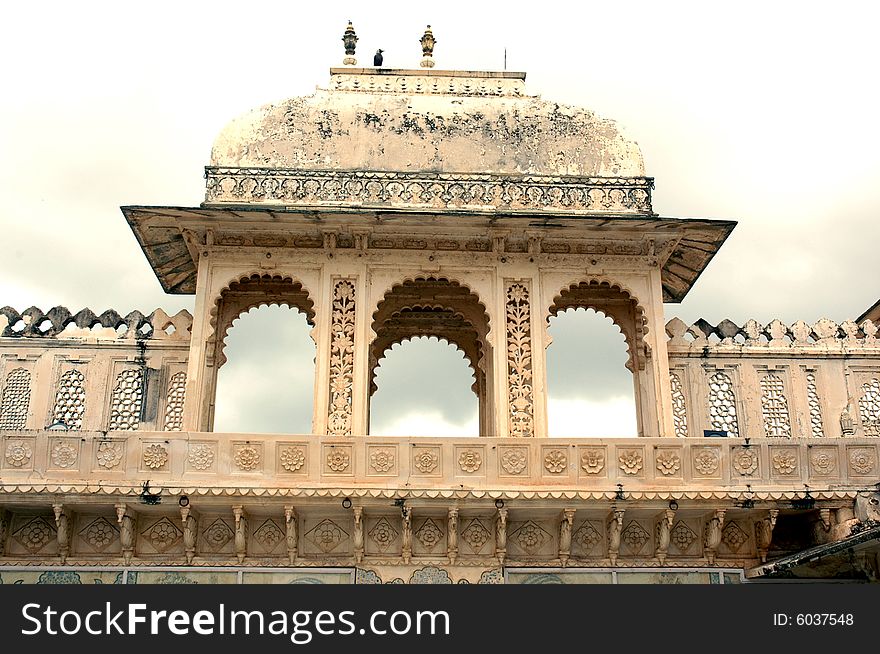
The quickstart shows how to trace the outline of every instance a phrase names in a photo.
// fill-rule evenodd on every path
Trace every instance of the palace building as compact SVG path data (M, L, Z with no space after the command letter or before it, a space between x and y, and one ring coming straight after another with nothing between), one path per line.
M205 201L197 207L127 205L121 209L165 293L195 295L195 311L175 314L0 309L0 582L10 583L733 583L782 578L878 579L880 543L880 341L876 311L856 322L687 323L664 317L664 304L682 301L736 225L728 220L664 218L651 207L654 178L647 176L639 147L609 119L529 93L525 73L439 70L433 66L433 34L425 32L421 69L357 68L354 30L348 26L345 61L314 94L262 107L232 121L217 137L206 172ZM289 306L306 315L316 350L312 433L218 433L213 430L218 370L226 363L225 340L234 319L265 303ZM547 438L546 356L549 318L580 306L610 317L625 337L636 406L638 438ZM416 336L441 337L461 350L474 373L480 437L384 437L368 433L377 366L390 347Z

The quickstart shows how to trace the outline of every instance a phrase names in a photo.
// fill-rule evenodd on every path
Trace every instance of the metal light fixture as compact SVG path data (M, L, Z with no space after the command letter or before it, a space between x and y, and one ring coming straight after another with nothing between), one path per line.
M668 508L673 511L677 511L679 507L679 506L678 502L674 499L669 501Z
M188 507L190 503L188 496L184 495L183 495L179 497L178 502L179 506L183 508Z
M350 498L347 497L342 500L342 507L345 509L350 509L352 506L352 502Z
M495 504L496 509L501 509L503 508L505 504L503 499L499 498L500 499L496 499L494 504Z

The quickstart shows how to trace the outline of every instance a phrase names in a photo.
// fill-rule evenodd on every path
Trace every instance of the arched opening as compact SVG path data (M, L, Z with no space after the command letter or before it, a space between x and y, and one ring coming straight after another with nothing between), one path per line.
M300 283L287 276L253 274L231 282L220 294L212 312L212 333L207 343L206 393L200 421L204 430L244 432L313 433L312 407L313 403L315 346L309 331L314 325L313 303ZM218 388L218 380L223 377L223 389Z
M304 314L288 306L273 305L250 309L234 320L226 338L224 353L226 361L218 373L215 403L214 430L221 432L278 433L312 433L315 362L315 346L309 335L310 328Z
M495 429L488 399L491 395L491 354L487 340L489 321L485 308L475 293L457 282L440 277L425 277L406 281L393 287L378 304L373 316L372 328L375 334L370 350L370 376L371 412L373 395L378 390L377 371L380 362L395 345L410 341L401 352L411 352L410 359L396 374L397 366L384 366L383 374L386 386L392 386L397 383L396 375L404 375L407 368L417 372L428 384L425 388L425 401L438 394L437 385L444 378L428 364L418 362L433 349L435 356L444 351L435 340L433 345L410 342L421 337L434 337L446 342L446 353L451 354L450 344L460 351L470 367L472 378L465 386L462 382L449 397L461 397L468 387L477 396L479 435L494 435ZM371 416L370 423L377 428L392 428L384 417L374 423ZM468 408L463 405L457 410L466 415ZM443 398L433 397L430 402L436 403ZM460 419L452 424L468 424ZM438 423L438 428L443 430L443 423ZM456 376L450 371L450 379Z
M644 404L641 397L641 388L649 388L646 362L651 354L645 342L646 321L642 307L629 292L614 284L593 280L572 285L557 295L548 313L549 346L547 353L547 419L549 436L620 437L643 435Z
M552 437L613 437L637 435L637 422L632 373L625 367L628 360L626 339L610 318L592 309L572 308L558 314L550 320L549 331L553 341L547 351L548 435Z
M478 403L475 374L464 352L448 342L437 338L420 336L394 345L385 352L375 371L374 382L376 390L371 399L370 422L369 432L374 435L409 436L477 436L479 432Z

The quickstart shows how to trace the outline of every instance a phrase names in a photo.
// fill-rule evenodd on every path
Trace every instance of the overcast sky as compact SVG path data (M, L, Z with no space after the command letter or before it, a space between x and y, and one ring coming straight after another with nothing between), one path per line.
M427 22L434 28L437 68L501 69L506 47L508 70L526 70L528 91L562 103L581 105L620 122L641 145L649 175L656 177L654 209L665 216L736 219L740 224L682 305L667 305L667 317L745 320L852 319L880 297L876 255L880 233L880 137L877 83L879 9L869 3L737 2L533 3L523 10L510 3L302 3L300 2L14 3L4 7L3 92L0 108L0 305L105 309L193 309L190 296L165 296L117 207L127 204L198 204L204 197L203 171L214 137L228 120L256 106L311 92L343 58L340 38L348 18L355 22L361 64L380 46L390 67L417 67L420 54L418 40ZM473 433L476 423L470 372L459 354L436 342L397 347L382 364L373 412L373 432ZM222 371L217 428L307 431L313 350L294 325L282 336L292 353L286 361L269 352L266 366L258 365L263 339L246 336L248 316L230 334L230 365ZM588 317L561 317L550 353L551 427L568 434L588 410L597 410L589 424L608 434L632 422L629 382L611 356L624 350L613 328L603 330L610 354L577 359ZM259 407L266 383L296 399ZM283 329L283 321L271 320L251 333ZM435 390L426 400L418 381Z

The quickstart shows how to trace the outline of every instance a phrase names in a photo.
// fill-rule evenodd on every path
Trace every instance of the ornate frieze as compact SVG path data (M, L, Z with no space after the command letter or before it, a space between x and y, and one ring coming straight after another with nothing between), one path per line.
M355 284L353 280L341 279L335 282L333 286L330 345L330 373L328 433L338 436L350 436L352 427L352 409L353 371L355 344Z
M263 203L290 206L330 206L334 205L475 211L549 211L555 214L628 214L653 215L651 203L652 177L588 177L365 171L312 171L270 168L210 167L206 168L206 202L221 204Z
M509 423L509 435L516 437L534 437L534 411L532 369L532 353L530 291L527 282L507 282L505 300L506 318Z

